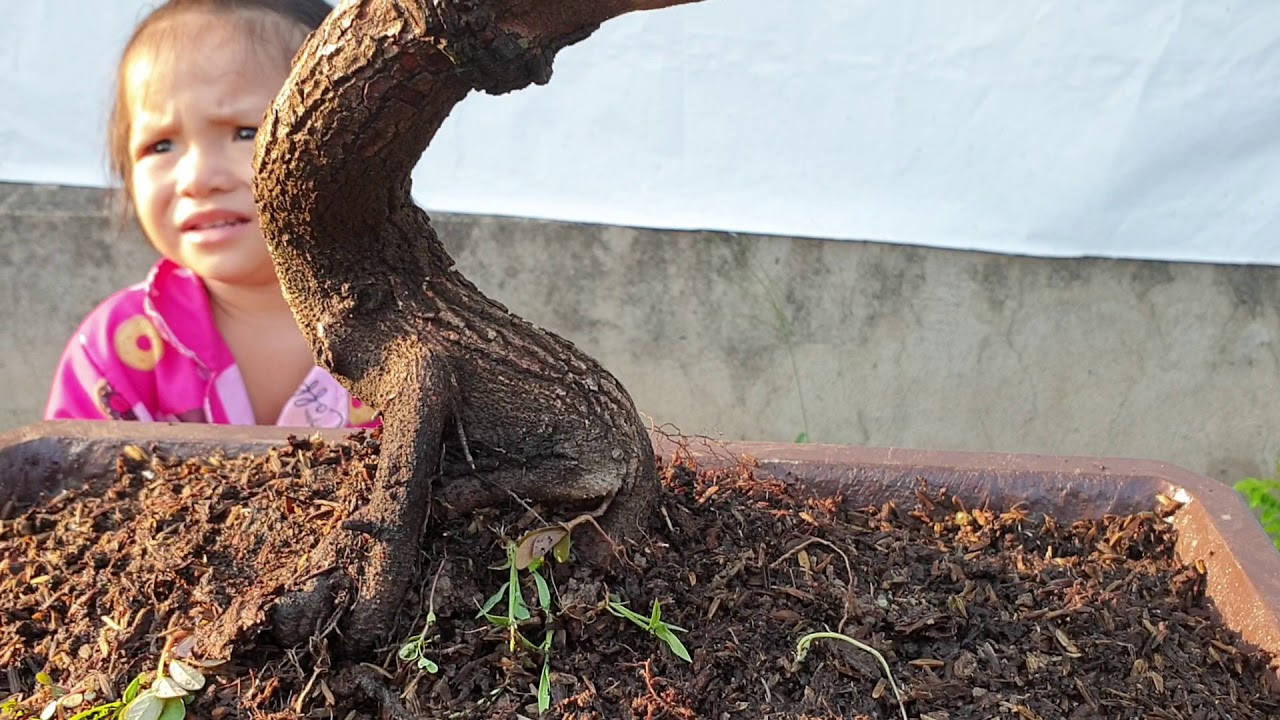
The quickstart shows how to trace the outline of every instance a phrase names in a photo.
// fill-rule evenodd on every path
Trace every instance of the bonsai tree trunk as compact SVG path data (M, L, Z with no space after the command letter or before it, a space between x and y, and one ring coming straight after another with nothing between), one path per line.
M340 542L367 542L368 558L357 581L349 576L336 581L357 586L344 629L349 651L364 652L387 635L416 564L429 504L464 513L517 494L561 513L603 508L598 524L617 543L641 533L657 488L651 443L630 397L615 377L569 342L522 320L482 293L458 272L423 211L410 198L410 173L450 110L474 88L497 94L549 80L553 57L560 48L585 38L605 20L625 12L679 4L690 0L347 0L308 41L259 135L255 178L262 226L289 304L319 363L357 396L382 413L381 457L373 499ZM284 603L306 616L328 615L335 578L329 577ZM612 542L588 543L595 560L608 559Z

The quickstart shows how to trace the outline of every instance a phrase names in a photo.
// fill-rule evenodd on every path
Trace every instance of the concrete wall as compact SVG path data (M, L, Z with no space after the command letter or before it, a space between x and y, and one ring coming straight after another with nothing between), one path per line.
M703 233L675 233L485 217L437 216L434 223L467 277L515 312L574 341L620 377L644 413L685 432L751 439L792 440L805 431L812 441L863 445L1155 458L1226 480L1270 471L1280 446L1275 407L1280 394L1279 268L1098 260L1041 259L890 245ZM0 184L0 389L0 429L38 420L55 360L81 316L106 294L141 277L153 255L140 236L110 227L101 191Z

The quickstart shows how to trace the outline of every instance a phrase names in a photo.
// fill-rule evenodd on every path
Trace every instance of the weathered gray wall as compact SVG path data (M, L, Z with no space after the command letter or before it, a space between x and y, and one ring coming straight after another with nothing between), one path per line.
M789 441L805 430L812 441L867 445L1155 458L1227 480L1269 471L1280 446L1275 410L1280 391L1278 303L1280 268L1014 257L888 245L701 233L680 233L463 216L437 216L435 223L466 276L515 312L574 341L618 375L646 414L685 432ZM0 389L0 429L38 420L55 360L80 317L107 293L140 278L153 255L139 237L111 230L99 191L0 184Z

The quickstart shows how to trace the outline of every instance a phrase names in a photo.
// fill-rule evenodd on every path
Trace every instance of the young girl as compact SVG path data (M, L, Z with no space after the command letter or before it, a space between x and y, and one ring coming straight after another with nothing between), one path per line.
M331 10L325 0L169 0L141 21L122 54L109 130L110 161L145 235L161 256L144 282L116 293L92 311L69 342L56 372L45 418L113 419L329 427L364 425L375 421L372 413L315 363L283 297L259 224L251 185L255 132L286 78L295 51Z

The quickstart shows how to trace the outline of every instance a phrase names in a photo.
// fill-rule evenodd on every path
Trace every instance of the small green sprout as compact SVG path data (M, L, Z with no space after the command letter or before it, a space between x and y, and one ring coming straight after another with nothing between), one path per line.
M527 555L528 543L507 543L505 562L495 569L508 571L507 581L482 604L477 617L484 617L492 624L509 630L509 651L514 652L517 645L541 653L543 661L537 693L537 704L540 714L547 712L551 705L551 681L550 660L554 632L552 626L554 615L553 595L550 584L540 571L546 565L545 554L554 547L559 557L559 547L569 548L566 531L533 556ZM523 568L532 579L537 597L538 609L542 612L545 631L542 643L535 645L520 632L520 626L532 619L533 615L523 596L520 573ZM502 615L491 612L500 604L504 604L505 611Z
M800 638L797 644L794 664L798 666L805 658L812 643L819 640L835 640L849 644L875 657L883 670L898 703L903 720L909 720L905 706L903 696L895 681L890 668L884 656L874 648L844 634L833 632L814 632Z
M425 650L430 641L428 634L432 626L436 620L436 616L433 611L428 611L422 632L410 637L399 649L398 656L403 661L413 663L419 668L431 674L439 673L439 665L425 655Z
M187 706L194 698L194 693L205 686L205 676L196 668L179 660L171 660L166 669L163 664L153 677L147 673L138 674L126 688L120 699L97 705L71 715L67 720L184 720ZM39 717L43 720L48 720L59 715L59 710L68 711L93 700L97 696L89 691L72 691L56 684L48 674L42 672L37 674L36 682L49 688L54 699L44 708ZM0 716L33 717L14 709L17 703L7 703L0 707Z
M71 716L70 720L104 720L115 717L119 714L119 710L124 706L124 701L116 701L93 707L89 709Z
M0 718L7 720L28 720L37 717L33 713L29 712L21 703L18 695L12 695L0 702Z
M506 561L495 569L508 571L508 578L499 589L483 603L476 617L483 617L496 626L509 629L509 651L514 652L519 641L528 644L520 635L518 628L520 623L529 620L532 616L524 600L520 587L519 570L515 561L517 546L509 543L506 549ZM499 615L490 612L505 600L505 614Z
M430 631L437 619L434 610L434 598L439 579L444 567L443 560L435 571L428 599L428 609L423 628L419 633L408 638L398 651L398 657L403 661L413 663L420 669L434 675L439 671L439 665L425 655L425 651L430 642Z
M142 691L142 675L135 679L126 690L123 700L125 705L119 716L124 720L181 720L185 717L187 704L193 699L193 693L204 687L205 677L199 670L179 660L173 660L168 663L167 673L158 672L148 688Z
M93 692L77 690L74 691L55 683L49 673L39 672L36 676L36 682L49 688L53 700L46 705L38 717L44 720L60 715L60 710L67 711L75 709L86 701L92 701L97 696ZM117 716L126 703L122 699L90 708L71 716L70 720L96 720ZM17 708L16 699L12 707L0 707L0 716L7 717L11 713L16 717L37 717Z
M539 713L544 714L550 709L551 701L551 688L550 667L551 649L554 633L551 626L553 615L552 595L549 584L539 571L543 564L540 560L531 565L528 571L534 581L536 587L539 607L544 612L546 627L543 640L538 649L542 655L543 661L537 695L537 702Z
M659 603L655 598L650 616L646 617L637 613L626 607L624 603L616 598L611 598L607 604L607 609L614 615L629 620L652 635L665 642L675 655L687 662L692 662L691 657L686 648L675 634L675 632L688 632L683 628L661 621L661 609Z

